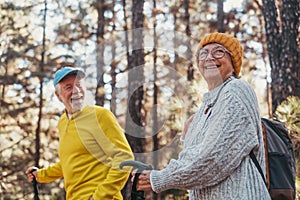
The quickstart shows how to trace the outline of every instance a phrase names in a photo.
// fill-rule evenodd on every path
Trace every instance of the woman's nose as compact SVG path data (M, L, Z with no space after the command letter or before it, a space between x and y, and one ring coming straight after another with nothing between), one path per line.
M206 61L208 58L209 60L214 59L216 59L212 56L212 52L210 51L209 51L206 57Z

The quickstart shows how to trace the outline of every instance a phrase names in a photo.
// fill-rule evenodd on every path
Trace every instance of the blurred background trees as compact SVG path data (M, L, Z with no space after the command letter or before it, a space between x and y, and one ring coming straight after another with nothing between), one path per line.
M271 117L275 116L287 124L291 132L297 156L299 157L299 103L300 91L299 86L300 68L299 31L299 0L228 0L224 1L192 0L177 1L169 0L162 1L152 0L147 1L133 0L79 0L75 1L57 0L32 1L0 0L0 103L1 107L0 114L0 199L32 199L32 185L27 181L24 171L28 166L35 165L41 167L47 166L57 160L58 139L56 125L63 108L54 95L52 78L55 71L63 65L83 67L87 74L88 99L90 103L95 103L113 111L124 129L130 144L138 160L150 163L158 169L166 165L171 157L176 157L179 151L178 140L186 118L194 113L201 101L202 94L207 90L194 62L194 53L198 43L204 34L217 31L229 33L236 36L242 43L244 50L244 59L241 77L253 86L258 96L262 116ZM63 180L52 183L39 185L42 199L64 199ZM148 194L149 199L170 199L175 196L179 199L185 199L186 191L170 190L158 195ZM124 196L128 196L128 190L124 189Z

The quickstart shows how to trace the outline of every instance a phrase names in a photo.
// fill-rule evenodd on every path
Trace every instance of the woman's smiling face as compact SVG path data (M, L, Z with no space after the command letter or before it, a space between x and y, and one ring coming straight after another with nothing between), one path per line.
M205 46L199 51L197 61L198 59L198 67L200 71L201 74L208 84L210 90L219 85L225 80L232 75L233 75L234 71L233 65L231 59L230 53L226 48L219 44L215 43L212 43Z

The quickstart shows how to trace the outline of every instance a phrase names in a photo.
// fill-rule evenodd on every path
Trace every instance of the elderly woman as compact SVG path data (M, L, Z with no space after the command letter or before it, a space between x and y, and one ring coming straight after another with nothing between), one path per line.
M189 198L192 200L218 200L223 199L227 200L231 199L238 200L266 200L271 199L262 177L249 155L251 151L253 151L260 165L265 169L265 159L260 117L258 105L255 93L248 83L238 79L242 63L243 54L241 45L237 39L230 35L222 33L213 33L204 37L199 44L197 51L197 65L208 86L208 92L204 94L203 101L197 112L190 118L189 127L185 127L187 131L182 137L183 143L183 149L177 160L172 159L168 165L162 170L143 171L139 179L137 187L138 190L161 192L165 190L173 188L189 190Z

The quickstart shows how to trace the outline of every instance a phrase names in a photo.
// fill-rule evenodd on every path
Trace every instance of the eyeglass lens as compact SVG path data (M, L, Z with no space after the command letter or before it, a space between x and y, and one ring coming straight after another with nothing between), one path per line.
M220 59L224 57L226 50L221 47L216 47L212 49L210 53L211 53L212 57L216 59ZM199 53L199 56L198 57L200 61L202 61L206 59L209 53L210 52L206 49L201 49Z

